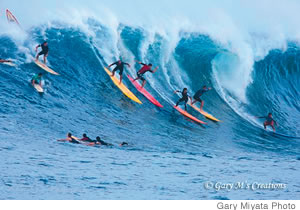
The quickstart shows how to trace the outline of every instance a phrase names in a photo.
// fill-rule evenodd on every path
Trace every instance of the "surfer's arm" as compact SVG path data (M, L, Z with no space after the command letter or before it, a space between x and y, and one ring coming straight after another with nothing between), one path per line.
M157 71L159 67L158 66L152 71L150 72L155 73Z
M37 51L37 50L40 46L41 48L41 45L37 45L35 49L36 53Z
M266 117L264 116L261 117L257 116L255 117L261 119L266 119Z
M175 89L174 94L177 93L182 92L178 90L176 90Z
M111 64L107 67L110 67L117 64L117 62Z
M123 63L129 67L131 67L129 63Z
M136 62L142 65L147 65L141 62L136 60L135 62Z

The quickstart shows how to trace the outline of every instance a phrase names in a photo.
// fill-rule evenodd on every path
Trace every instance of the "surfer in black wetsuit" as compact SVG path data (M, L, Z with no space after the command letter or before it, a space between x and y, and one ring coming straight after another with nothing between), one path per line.
M66 139L61 139L56 141L67 141L71 143L80 144L80 142L73 137L71 133L69 133L68 132L67 137Z
M92 146L99 145L110 146L114 146L112 144L105 142L102 140L101 139L98 135L96 138L96 140L95 140L91 143L87 145Z
M109 68L114 65L115 65L117 66L113 69L111 77L112 76L114 76L115 72L119 70L120 80L120 84L122 81L123 75L124 65L128 65L126 66L130 67L130 64L123 62L120 60L116 62L109 65L108 68Z
M274 132L275 132L275 130L274 123L277 127L278 126L277 122L273 119L272 113L268 113L268 116L256 117L259 118L266 119L266 120L263 125L264 125L264 129L266 129L267 126L271 126Z
M40 55L44 55L44 64L46 64L46 59L48 55L49 50L48 43L46 40L45 42L44 42L41 44L36 46L35 52L36 51L37 53L37 50L40 46L42 49L43 50L39 52L36 56L36 61L38 61Z
M192 105L196 103L197 101L201 103L201 108L200 106L201 111L203 109L204 101L200 98L202 95L210 90L211 90L211 88L207 88L207 86L203 86L202 89L198 90L193 97L194 99L195 100L191 102Z
M174 91L174 93L176 93L181 92L182 96L182 98L180 98L177 102L175 106L177 107L179 104L179 103L184 102L185 107L185 111L187 111L187 104L189 97L190 99L192 98L188 95L187 90L187 88L184 88L182 92L178 90Z

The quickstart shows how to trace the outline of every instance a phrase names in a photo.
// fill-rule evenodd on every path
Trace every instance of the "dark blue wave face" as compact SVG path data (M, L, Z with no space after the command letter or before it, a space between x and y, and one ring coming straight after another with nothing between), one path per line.
M212 63L215 58L228 52L207 36L199 34L187 34L181 39L168 60L164 61L166 50L166 40L157 34L152 44L144 46L147 36L143 29L120 25L119 30L120 37L115 41L109 29L90 18L88 25L95 35L89 36L77 29L59 24L55 27L45 29L45 25L28 31L29 37L21 47L10 37L0 36L0 58L16 58L17 68L4 65L0 65L0 150L5 158L0 160L0 170L5 171L2 178L5 186L0 190L1 199L196 199L278 199L276 192L272 191L255 192L247 191L218 192L204 189L202 184L207 181L239 182L238 177L246 177L249 181L294 183L279 198L284 199L296 198L299 184L298 174L296 169L299 164L299 140L269 135L240 115L221 97L214 87L214 76L212 72ZM273 50L264 60L254 63L253 83L249 85L246 92L249 103L245 106L250 115L266 115L270 110L278 122L280 132L292 135L300 135L298 126L299 114L299 49L292 44L286 52ZM123 60L132 64L133 69L125 69L125 74L134 75L141 66L133 63L133 59L142 60L161 67L155 74L146 75L147 82L146 89L163 104L164 109L158 109L138 92L125 76L124 83L143 101L142 105L136 104L122 94L112 82L103 69L110 61L119 59L119 53ZM209 124L204 127L187 120L173 109L170 103L178 100L178 96L173 94L175 88L184 88L177 81L182 78L191 95L204 85L210 86L214 89L204 95L205 109L221 120L221 124L210 122L197 112L188 107L190 113ZM21 49L26 48L34 56L33 44L41 43L45 38L49 44L49 65L62 76L51 75L43 71L32 62L28 62L28 55ZM98 148L60 143L55 140L65 138L67 131L79 137L86 132L92 139L99 135L106 141L115 144L112 148ZM30 80L35 73L44 72L45 94L41 96L31 87ZM124 141L128 142L130 146L126 148L120 148L118 144ZM60 189L60 193L50 193L49 188ZM282 178L282 173L289 174Z

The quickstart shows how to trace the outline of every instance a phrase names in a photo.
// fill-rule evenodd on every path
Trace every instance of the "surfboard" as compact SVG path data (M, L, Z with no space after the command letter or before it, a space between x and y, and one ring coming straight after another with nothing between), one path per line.
M135 80L129 75L127 75L129 79L139 92L143 94L150 102L157 106L161 108L163 107L150 93L143 88L142 87L137 81L133 81Z
M115 74L112 78L111 74L112 74L108 69L104 67L105 72L107 73L113 82L123 93L123 94L129 98L137 103L142 104L142 102L122 83L120 83L119 79L118 79Z
M34 84L33 87L38 91L36 92L43 93L44 92L43 88L39 85L38 84Z
M50 73L56 75L60 75L58 73L51 69L47 66L39 61L34 61L36 65L43 69L44 70Z
M15 24L20 25L18 21L12 13L7 9L6 10L6 14L8 22L13 23L17 23Z
M17 65L12 62L2 62L4 63L0 63L6 65L13 67L15 67Z
M204 116L208 119L216 122L220 122L221 121L210 114L202 110L196 106L191 104L191 101L189 101L188 104L189 105Z
M177 106L178 107L174 106L173 106L177 111L186 117L187 117L192 120L199 123L204 124L208 124L198 119L190 114L184 110L180 108Z

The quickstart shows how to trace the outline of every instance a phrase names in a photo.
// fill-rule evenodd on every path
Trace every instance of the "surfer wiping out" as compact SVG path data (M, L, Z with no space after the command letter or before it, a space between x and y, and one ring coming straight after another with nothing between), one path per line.
M108 68L109 68L114 65L115 65L117 66L113 69L111 77L112 76L114 76L115 72L118 71L119 71L120 79L120 84L121 84L123 76L124 65L128 65L126 66L130 67L130 64L124 62L120 60L116 62L109 65Z
M266 120L263 125L264 125L264 129L268 128L267 127L267 126L271 126L274 132L275 132L275 130L274 123L277 127L278 126L277 122L273 119L272 113L268 113L268 114L267 116L257 117L255 118L261 118L266 119Z
M144 66L137 72L137 77L133 80L135 81L139 79L143 82L142 85L142 89L145 86L146 82L145 77L144 79L144 74L149 71L149 72L154 73L156 72L159 67L156 67L153 71L152 69L152 65L150 62L148 65L138 61L135 61L138 63Z
M36 46L35 52L36 51L37 53L37 50L40 46L42 49L43 50L39 52L36 56L36 61L38 61L40 55L44 55L44 64L46 64L46 59L48 55L49 51L48 42L46 41L41 44Z

